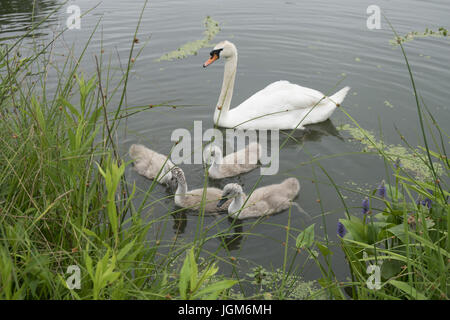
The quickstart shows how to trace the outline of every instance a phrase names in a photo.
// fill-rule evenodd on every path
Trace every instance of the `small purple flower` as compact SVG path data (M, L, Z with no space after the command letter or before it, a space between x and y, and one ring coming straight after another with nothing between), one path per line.
M341 222L338 222L337 227L337 234L342 238L344 237L347 232L347 231L344 226Z
M378 187L377 192L378 190L378 194L381 198L385 198L386 194L386 191L385 182L383 179L382 181Z
M394 168L397 169L401 168L402 166L403 168L403 165L400 160L400 158L397 158L394 164Z
M427 206L428 209L431 209L432 205L432 200L428 197L425 198L425 199L421 201L418 199L416 202L417 206L418 205L422 204L423 206ZM433 191L429 189L427 189L428 192L432 195L433 195Z
M432 203L431 199L428 198L428 197L426 199L422 201L422 205L429 207L427 208L430 209L432 205Z
M367 214L369 211L369 200L367 196L362 202L362 214Z

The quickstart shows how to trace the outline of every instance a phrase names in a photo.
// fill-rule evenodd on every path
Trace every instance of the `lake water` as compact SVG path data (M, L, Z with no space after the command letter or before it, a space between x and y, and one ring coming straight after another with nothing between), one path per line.
M388 144L400 144L394 124L413 146L419 144L419 125L409 77L399 48L389 43L394 35L383 18L380 30L369 30L366 25L368 5L379 5L400 34L449 26L450 4L447 0L406 0L386 1L346 0L284 1L238 0L218 1L205 0L175 1L154 0L149 3L144 13L138 36L140 43L135 46L140 49L146 40L151 39L132 69L128 85L127 106L140 106L168 101L185 107L152 109L123 120L117 139L124 155L132 143L142 143L159 152L168 153L172 145L170 137L175 128L192 128L194 120L202 120L204 130L213 126L212 117L222 82L223 62L219 61L204 70L201 65L209 56L210 48L203 48L195 55L180 60L156 62L156 58L188 42L202 39L204 30L203 21L207 15L219 22L221 30L212 43L227 39L236 44L240 54L232 108L270 83L281 79L326 92L335 92L334 86L341 80L339 88L347 85L353 87L342 105L364 128L376 132L382 130L384 138ZM307 164L311 159L361 151L361 144L350 139L347 132L339 131L340 126L351 122L340 110L336 110L331 120L295 134L297 142L291 141L281 150L279 174L272 176L264 176L260 185L275 183L289 176L298 177L302 187L297 201L312 217L312 221L294 209L291 214L291 227L301 229L315 222L317 238L324 237L325 231L321 216L321 204L326 214L326 230L331 241L336 241L336 221L344 216L344 208L335 191L319 167ZM99 56L102 44L106 59L111 58L112 68L118 72L126 62L143 1L106 0L81 19L81 30L68 30L54 49L61 53L75 43L75 52L79 53L98 20L103 19L80 69L92 75L95 67L94 53ZM450 98L450 43L448 38L426 37L409 42L405 45L420 93L444 129L450 119L448 102ZM257 263L269 269L282 267L288 211L259 222L251 221L237 231L257 234L234 242L229 248L244 272ZM319 162L337 184L349 188L374 189L385 176L383 162L374 155L354 154L327 158ZM24 33L32 21L33 1L0 1L0 38L6 40ZM37 38L48 39L65 24L67 5L77 4L83 12L95 6L98 1L78 0L69 2L51 19L39 28ZM169 240L179 231L179 238L193 239L198 217L188 215L178 220L170 218L167 225L160 225L163 238ZM238 177L209 183L219 187L231 181L239 182L248 193L259 177L259 169ZM200 187L203 182L202 165L182 165L190 187ZM339 278L344 280L349 272L339 248L334 248L333 262ZM352 212L359 215L362 195L345 191L346 202ZM45 16L61 2L41 0L36 5L37 17ZM169 198L153 205L151 214L162 217L174 205ZM141 193L151 183L129 169L126 174L129 181L136 181ZM310 262L301 274L307 279L318 279L321 273ZM212 239L203 245L206 250L214 252L223 245L219 239ZM167 190L160 185L149 201L167 196ZM211 233L229 228L231 222L225 219L212 229ZM295 264L301 266L307 256L301 252ZM205 217L205 225L213 225L218 218ZM225 272L232 269L225 263L221 267ZM318 195L315 186L319 187L321 203L317 203ZM296 241L291 237L289 245L294 246ZM218 254L225 257L227 253L222 249Z

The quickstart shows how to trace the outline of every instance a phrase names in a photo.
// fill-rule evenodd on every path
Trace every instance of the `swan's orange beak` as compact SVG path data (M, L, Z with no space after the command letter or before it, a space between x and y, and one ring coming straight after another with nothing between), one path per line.
M219 59L219 56L217 54L213 54L203 65L204 69L205 68L209 65L211 64L218 59Z

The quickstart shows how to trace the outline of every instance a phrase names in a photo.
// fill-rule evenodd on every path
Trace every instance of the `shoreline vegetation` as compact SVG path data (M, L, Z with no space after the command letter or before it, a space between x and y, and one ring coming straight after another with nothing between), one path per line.
M124 176L126 167L132 165L119 153L115 137L121 121L130 115L145 111L148 107L125 107L129 70L144 48L134 50L144 4L134 35L130 35L130 51L127 65L120 80L112 81L108 63L101 52L96 58L97 68L90 74L80 73L80 67L97 25L81 53L75 60L70 53L58 67L52 64L52 40L43 47L36 46L25 58L21 49L26 35L9 44L2 44L0 48L0 251L0 299L395 299L449 299L450 217L448 178L450 166L446 153L449 135L439 124L418 93L403 45L399 44L411 80L422 137L415 143L402 139L402 146L390 146L359 126L343 105L339 108L350 120L342 129L363 144L366 151L380 156L386 168L386 177L380 177L379 186L368 192L337 185L317 159L314 163L328 178L342 204L342 217L337 225L327 231L339 233L338 243L329 241L323 213L324 240L315 235L316 222L302 230L290 228L291 210L287 213L286 239L282 239L285 250L281 268L269 271L258 265L241 277L239 258L234 257L228 247L235 240L254 236L251 226L246 232L241 227L255 224L234 221L230 228L211 234L212 226L206 226L204 212L200 207L194 240L187 242L175 235L170 241L163 238L164 229L183 209L171 208L161 217L152 217L152 204L158 202L151 196L157 184L156 180L149 182L148 190L140 190ZM331 261L333 250L343 250L352 280L337 279ZM315 264L323 276L316 281L304 281L301 276L304 266L297 266L296 259L300 254ZM381 265L380 286L375 290L368 287L369 265ZM342 193L345 189L361 196L361 207L357 211L349 208ZM193 52L210 41L218 31L218 24L209 18L214 27L201 41L180 52ZM50 70L57 74L57 87L50 96L47 89L47 76ZM205 250L204 244L214 238L222 244L215 253ZM80 287L68 271L68 266L78 266L81 275ZM232 271L227 275L220 273L218 263L228 264ZM174 107L163 103L152 107ZM27 34L31 34L39 25L35 25ZM169 53L164 60L176 56Z

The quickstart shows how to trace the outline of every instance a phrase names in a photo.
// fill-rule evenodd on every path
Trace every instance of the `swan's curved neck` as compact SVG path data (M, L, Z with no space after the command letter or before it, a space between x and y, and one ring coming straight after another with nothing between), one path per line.
M233 200L230 205L228 209L228 212L230 216L234 216L236 212L237 212L241 209L244 204L244 195L243 193L239 193Z
M210 166L208 170L209 173L212 177L220 175L221 167L222 162L223 164L223 160L221 151L217 150L216 149L214 156L212 157Z
M224 122L227 116L230 106L233 93L235 79L237 67L237 51L234 55L227 59L224 68L224 74L221 92L218 100L214 115L214 121L215 125L219 125Z
M223 160L222 152L217 148L215 151L213 159L212 157L212 162L211 164L212 166L220 164L222 164Z
M182 199L184 199L185 198L188 191L187 184L184 178L178 180L178 184L177 189L175 193L175 203L180 203Z

